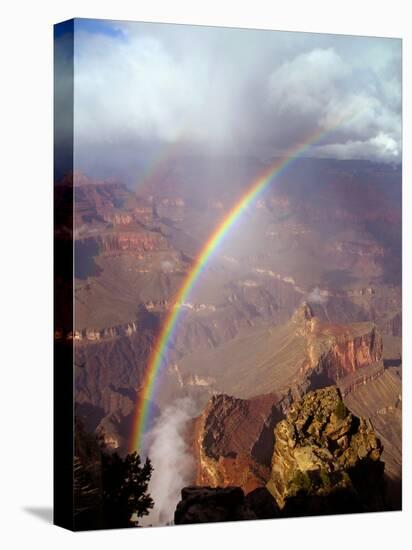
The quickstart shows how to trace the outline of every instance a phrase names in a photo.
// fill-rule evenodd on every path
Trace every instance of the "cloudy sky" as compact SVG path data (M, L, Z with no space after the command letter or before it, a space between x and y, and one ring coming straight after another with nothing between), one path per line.
M92 158L97 162L110 151L114 157L128 151L186 143L203 149L255 153L270 157L281 153L314 132L325 130L325 135L306 153L313 156L367 159L399 163L401 158L401 41L396 39L344 36L161 24L75 20L75 141L79 162Z

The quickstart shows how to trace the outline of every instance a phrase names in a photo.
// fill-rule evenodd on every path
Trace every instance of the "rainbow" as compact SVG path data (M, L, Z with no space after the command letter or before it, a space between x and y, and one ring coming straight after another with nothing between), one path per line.
M256 179L252 183L248 189L217 226L198 254L191 268L187 274L179 290L175 296L171 307L165 319L161 330L149 358L148 366L143 383L143 389L138 399L132 430L130 445L130 451L141 451L143 436L147 429L149 420L151 403L157 381L165 364L169 343L172 339L182 313L185 309L183 305L186 301L195 284L210 258L230 232L235 223L255 200L287 166L306 151L315 143L342 124L343 118L339 123L326 130L319 130L306 137L304 141L292 147L284 154L282 159L274 162ZM345 122L349 117L345 117Z

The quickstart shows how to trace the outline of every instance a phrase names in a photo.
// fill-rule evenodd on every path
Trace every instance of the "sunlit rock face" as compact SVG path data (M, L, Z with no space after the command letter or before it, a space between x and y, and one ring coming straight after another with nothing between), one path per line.
M292 405L285 419L278 423L275 429L275 445L272 460L270 478L266 486L281 509L294 504L296 498L309 497L328 497L336 493L353 494L353 498L366 509L379 509L382 505L384 463L380 460L383 448L370 423L363 419L357 417L347 409L337 388L333 386L308 393L304 398Z
M115 232L108 232L95 240L103 253L126 252L133 252L156 251L167 249L167 242L165 238L160 235L141 231L131 231L126 228L119 229Z
M307 370L322 369L331 380L336 380L361 368L380 362L382 358L383 346L382 339L374 323L365 323L339 324L323 322L313 315L312 309L306 302L293 314L292 321L296 326L296 331L307 339L307 352L309 361L306 367Z
M279 399L276 395L271 394L247 400L239 399L225 395L217 395L211 398L202 415L195 422L195 454L197 461L197 471L196 484L214 487L225 487L233 485L238 485L247 493L259 487L264 486L268 478L270 461L273 447L273 439L272 434L274 425L281 417L281 413L277 407Z

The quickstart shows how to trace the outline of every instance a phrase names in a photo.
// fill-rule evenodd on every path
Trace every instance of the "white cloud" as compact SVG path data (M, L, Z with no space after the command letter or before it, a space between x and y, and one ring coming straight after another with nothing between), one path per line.
M365 160L372 159L384 162L398 162L400 158L401 152L398 144L394 138L388 135L383 132L379 132L376 136L366 140L349 140L343 143L333 143L321 146L314 147L312 151L316 156L346 159L363 159Z
M107 140L120 136L172 142L184 139L197 141L231 139L231 116L236 113L230 108L233 92L233 86L237 87L236 76L231 80L229 70L225 75L211 56L202 51L191 52L190 45L184 54L168 49L162 37L130 34L126 41L100 34L92 35L86 32L79 32L76 36L75 123L78 137Z
M128 24L116 22L112 26L121 31L120 36L79 30L76 36L75 129L78 148L99 148L99 143L166 142L187 141L219 148L221 144L231 144L234 148L255 150L260 148L270 153L286 149L317 129L328 128L343 118L348 118L333 134L325 137L320 145L330 154L363 156L371 153L371 158L388 159L400 158L401 142L401 81L400 44L398 40L299 33L269 32L151 24Z
M356 64L344 59L332 48L326 49L315 49L285 62L270 75L268 93L274 112L281 117L284 125L300 115L308 127L333 128L331 135L326 135L324 139L325 144L311 150L340 158L367 158L386 161L396 161L400 159L401 143L401 116L399 108L400 89L400 80L394 77L387 81L369 67Z
M205 79L202 68L197 69L190 66L190 59L184 64L180 63L154 38L133 38L126 43L103 35L91 35L82 32L75 43L77 52L75 89L76 99L76 122L79 133L92 134L96 132L109 138L112 131L136 134L140 137L159 138L170 141L178 138L186 123L199 108L203 98L193 89L193 82L199 87Z
M307 53L301 54L290 61L286 61L269 76L269 96L275 111L282 112L288 111L292 113L300 112L304 113L316 111L322 113L329 102L339 90L339 85L350 71L349 67L336 53L333 49L315 49Z

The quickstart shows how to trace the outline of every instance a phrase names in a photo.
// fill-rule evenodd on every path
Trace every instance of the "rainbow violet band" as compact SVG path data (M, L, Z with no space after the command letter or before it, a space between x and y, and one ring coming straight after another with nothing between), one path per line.
M141 392L138 398L132 430L130 445L130 451L142 451L142 441L149 424L151 409L151 403L155 388L163 369L167 363L167 354L168 348L178 325L180 318L185 308L181 305L185 303L197 280L211 257L225 238L229 235L230 230L245 211L253 202L287 166L314 144L341 125L343 120L326 130L317 131L313 133L302 142L289 149L284 155L282 160L278 160L272 164L256 179L252 183L240 199L230 210L214 230L200 251L192 267L186 276L172 303L173 304L164 320L162 327L150 356ZM345 117L344 122L348 121L350 117Z

